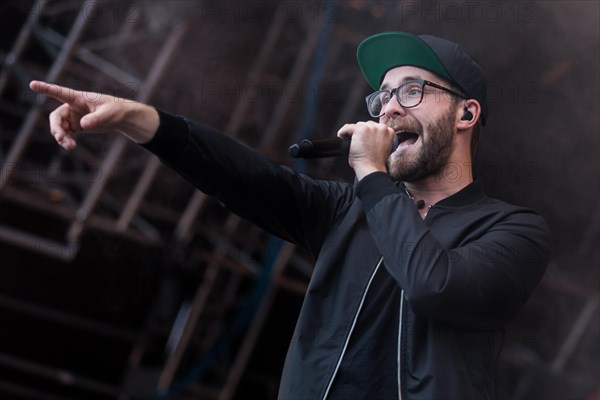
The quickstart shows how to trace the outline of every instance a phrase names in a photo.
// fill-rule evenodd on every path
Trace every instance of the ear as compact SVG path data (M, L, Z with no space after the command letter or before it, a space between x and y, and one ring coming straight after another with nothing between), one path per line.
M481 107L478 101L474 99L468 99L463 102L462 106L457 109L457 131L462 131L467 130L471 128L476 124L480 117L481 113Z

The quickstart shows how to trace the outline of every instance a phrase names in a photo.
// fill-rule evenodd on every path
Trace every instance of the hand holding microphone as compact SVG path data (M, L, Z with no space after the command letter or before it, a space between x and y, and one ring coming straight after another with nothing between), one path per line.
M312 140L306 139L289 147L290 155L294 158L314 159L344 156L348 156L350 151L351 135L343 135L345 136L326 139ZM392 147L390 153L396 149L398 145L397 137L394 134L392 141ZM344 127L351 125L355 125L353 124L348 124Z
M344 125L337 133L338 138L312 141L305 140L290 147L289 151L292 156L298 158L310 158L308 159L339 156L348 156L348 162L354 170L358 180L375 171L387 172L386 162L390 154L396 149L398 144L394 129L386 125L372 121Z

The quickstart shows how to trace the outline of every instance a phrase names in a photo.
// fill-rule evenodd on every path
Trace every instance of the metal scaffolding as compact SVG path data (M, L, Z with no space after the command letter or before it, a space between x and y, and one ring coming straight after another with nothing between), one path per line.
M191 188L182 194L178 207L164 206L151 191L160 182L173 179L157 159L119 135L95 137L87 145L85 139L72 154L66 155L48 138L46 117L53 104L25 90L30 79L88 85L92 82L109 82L140 102L155 102L159 86L168 84L170 64L197 21L198 13L193 2L181 2L174 12L177 18L167 15L169 1L123 3L91 0L81 2L37 0L28 13L9 53L1 55L0 96L2 117L14 122L3 127L1 162L0 204L58 221L51 231L19 220L0 221L0 242L65 263L75 262L82 249L82 236L92 231L170 252L173 248L184 253L182 263L196 265L193 293L178 304L178 312L167 328L157 333L153 324L154 306L148 306L146 324L135 329L80 316L0 293L0 308L128 343L128 357L120 363L121 381L116 383L0 351L0 367L26 374L31 382L54 382L54 386L17 383L0 379L0 396L11 394L31 399L92 399L201 398L225 400L235 398L244 376L251 376L248 365L280 292L303 297L312 269L311 262L299 248L272 240L265 233L223 210L215 217L216 201ZM322 32L335 19L321 18L290 19L289 12L273 9L242 86L265 85L276 79L284 87L300 83L305 86ZM597 291L567 284L552 274L543 282L543 290L560 292L580 299L579 314L550 361L530 348L509 348L503 362L522 374L513 394L515 400L532 395L533 373L549 377L562 376L567 384L581 384L576 372L565 371L567 363L579 350L576 344L586 336L597 321L600 300ZM227 116L224 133L241 141L252 141L252 132L262 132L253 147L269 155L280 154L283 145L294 142L294 129L299 123L299 105L282 92L267 116L259 119L251 96L239 96ZM323 81L337 83L342 76L344 101L328 119L340 125L353 118L367 88L354 69L347 66L343 50L355 48L361 36L344 24L336 23L333 28ZM143 63L146 69L130 68L129 49L149 41L159 44ZM117 171L126 163L125 156L134 153L132 171L120 171L134 181L126 187L119 184ZM128 22L99 30L99 18L104 12ZM273 68L282 53L290 53L288 34L296 39L288 67ZM381 18L381 26L394 26L395 5L382 1L389 17ZM236 332L231 325L252 301L247 320L241 319L244 328ZM166 355L159 362L146 360L154 347L164 348ZM278 376L260 376L262 386L276 388ZM250 294L263 278L266 283L258 297L252 300ZM172 191L185 185L181 178L174 178ZM351 8L353 2L339 2L337 9ZM323 163L319 172L325 175L331 170ZM593 250L582 247L580 254Z

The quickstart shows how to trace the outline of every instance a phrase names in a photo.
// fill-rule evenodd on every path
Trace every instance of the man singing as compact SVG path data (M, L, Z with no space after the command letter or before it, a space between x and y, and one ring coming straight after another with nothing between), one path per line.
M34 81L30 86L35 91L49 95L63 103L50 116L50 129L57 142L66 149L75 148L75 134L91 130L119 131L152 152L205 193L216 197L234 212L270 232L309 250L317 260L287 355L279 391L279 399L381 399L426 400L440 399L481 400L494 398L494 376L505 327L532 292L544 272L548 258L549 240L546 224L536 212L487 197L470 171L480 132L488 117L486 85L482 70L457 44L434 36L418 36L401 32L387 32L365 39L357 49L359 67L375 92L365 98L370 115L379 120L350 123L340 128L337 136L351 138L349 162L357 177L355 184L319 180L297 173L198 123L137 103Z

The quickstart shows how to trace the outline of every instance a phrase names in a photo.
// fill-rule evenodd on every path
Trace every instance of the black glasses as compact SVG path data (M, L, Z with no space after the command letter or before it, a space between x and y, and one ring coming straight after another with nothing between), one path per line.
M413 80L403 84L397 88L380 90L373 93L365 98L369 114L373 117L380 117L383 109L388 103L394 94L399 104L404 108L411 108L417 106L422 102L424 91L424 86L427 85L447 92L461 98L466 98L466 96L432 82L425 80Z

